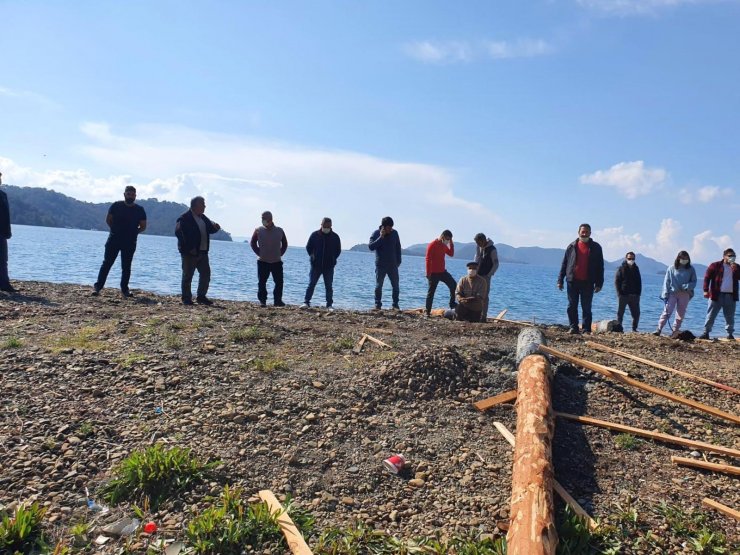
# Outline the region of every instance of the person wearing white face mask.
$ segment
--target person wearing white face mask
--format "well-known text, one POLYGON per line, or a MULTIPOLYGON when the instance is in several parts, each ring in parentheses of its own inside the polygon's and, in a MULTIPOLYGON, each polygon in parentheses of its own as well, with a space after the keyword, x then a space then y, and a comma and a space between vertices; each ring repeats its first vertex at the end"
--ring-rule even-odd
POLYGON ((704 297, 708 299, 708 306, 703 335, 699 339, 708 339, 718 312, 722 309, 726 323, 727 338, 734 341, 734 322, 736 307, 739 297, 740 266, 736 261, 736 254, 733 248, 728 248, 723 253, 723 259, 709 265, 705 273, 703 285, 704 297))
POLYGON ((632 318, 632 331, 636 332, 638 327, 640 314, 640 299, 642 287, 640 270, 635 261, 635 253, 630 251, 625 256, 625 260, 615 273, 615 286, 618 297, 618 303, 617 320, 620 326, 622 325, 625 309, 628 305, 632 318))
POLYGON ((252 249, 258 257, 258 298, 260 305, 265 308, 268 294, 266 285, 268 279, 271 274, 274 282, 273 298, 275 307, 282 307, 286 304, 282 301, 283 287, 283 263, 281 259, 288 247, 287 239, 282 228, 274 225, 272 212, 266 211, 262 213, 262 225, 254 230, 250 243, 252 249))
POLYGON ((487 289, 486 280, 478 275, 479 264, 475 261, 467 262, 467 275, 462 277, 458 282, 456 289, 456 298, 458 303, 454 311, 455 319, 472 322, 480 322, 484 298, 487 293, 487 289))
POLYGON ((680 251, 675 259, 674 264, 667 269, 662 290, 661 297, 666 303, 659 320, 657 330, 652 334, 657 336, 661 335, 664 326, 675 309, 676 313, 673 327, 673 337, 678 337, 681 325, 684 318, 689 301, 693 297, 697 279, 695 270, 691 264, 690 256, 687 251, 680 251))
POLYGON ((341 253, 341 244, 340 237, 332 229, 332 218, 324 217, 321 222, 321 227, 311 234, 306 245, 306 250, 310 258, 310 269, 309 282, 301 308, 308 308, 318 281, 323 276, 326 295, 326 307, 332 311, 333 299, 333 282, 334 268, 341 253))

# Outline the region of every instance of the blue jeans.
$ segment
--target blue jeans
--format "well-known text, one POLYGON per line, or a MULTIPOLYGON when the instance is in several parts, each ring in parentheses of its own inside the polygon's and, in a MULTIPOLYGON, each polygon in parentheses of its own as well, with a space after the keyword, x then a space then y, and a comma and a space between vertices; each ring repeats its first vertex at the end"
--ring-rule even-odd
POLYGON ((314 293, 315 287, 322 276, 323 276, 324 283, 326 294, 326 304, 327 308, 332 306, 333 302, 333 283, 334 267, 324 268, 312 265, 310 270, 309 281, 304 300, 306 304, 309 304, 314 293))
POLYGON ((583 316, 583 331, 591 332, 592 316, 592 303, 594 292, 594 285, 591 281, 577 280, 567 281, 567 290, 568 302, 567 313, 570 327, 577 330, 579 321, 578 314, 578 303, 580 298, 581 307, 583 316))
POLYGON ((732 335, 734 331, 734 321, 736 306, 732 293, 720 293, 719 300, 715 301, 709 299, 708 304, 706 318, 704 328, 705 333, 709 334, 712 330, 715 319, 721 308, 726 322, 725 328, 728 335, 732 335))
POLYGON ((10 284, 8 270, 8 244, 6 238, 0 238, 0 287, 5 288, 10 287, 10 284))
POLYGON ((382 290, 385 278, 387 276, 391 282, 393 307, 398 308, 399 304, 399 296, 400 292, 399 287, 399 275, 397 266, 387 266, 376 265, 375 308, 381 308, 382 290))

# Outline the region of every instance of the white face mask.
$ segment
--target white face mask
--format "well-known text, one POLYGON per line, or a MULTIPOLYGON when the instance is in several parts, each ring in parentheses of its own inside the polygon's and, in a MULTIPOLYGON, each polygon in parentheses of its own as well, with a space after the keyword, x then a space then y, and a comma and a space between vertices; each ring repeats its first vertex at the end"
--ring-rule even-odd
POLYGON ((627 260, 627 264, 631 266, 635 264, 635 260, 627 260))
POLYGON ((467 272, 469 277, 475 277, 477 274, 477 270, 475 269, 468 269, 467 272))
POLYGON ((687 265, 689 262, 689 260, 687 259, 679 259, 679 263, 682 265, 687 265))
POLYGON ((331 231, 331 227, 322 227, 321 231, 325 234, 329 234, 331 231))
POLYGON ((271 221, 265 220, 263 218, 262 223, 262 225, 265 227, 267 227, 270 222, 271 221))
POLYGON ((736 256, 732 255, 734 256, 728 256, 728 263, 730 264, 734 264, 736 260, 736 256))

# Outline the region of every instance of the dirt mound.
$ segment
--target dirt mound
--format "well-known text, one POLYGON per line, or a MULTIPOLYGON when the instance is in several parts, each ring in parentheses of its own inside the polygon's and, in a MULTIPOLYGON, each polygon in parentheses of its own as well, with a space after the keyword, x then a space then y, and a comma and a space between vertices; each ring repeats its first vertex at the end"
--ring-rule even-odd
POLYGON ((474 364, 469 364, 454 347, 425 347, 406 355, 402 355, 380 371, 380 388, 383 392, 392 397, 416 397, 422 399, 427 399, 457 396, 461 391, 485 386, 485 374, 474 364))

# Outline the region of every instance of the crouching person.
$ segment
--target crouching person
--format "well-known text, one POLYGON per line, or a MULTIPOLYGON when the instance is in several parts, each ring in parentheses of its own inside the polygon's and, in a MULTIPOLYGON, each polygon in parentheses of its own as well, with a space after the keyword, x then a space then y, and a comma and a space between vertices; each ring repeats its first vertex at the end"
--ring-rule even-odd
POLYGON ((467 265, 467 275, 461 278, 458 282, 455 294, 458 303, 457 307, 453 310, 448 311, 445 316, 449 315, 454 317, 454 319, 472 322, 480 322, 485 298, 487 294, 487 285, 486 280, 478 275, 478 262, 471 261, 467 265))

